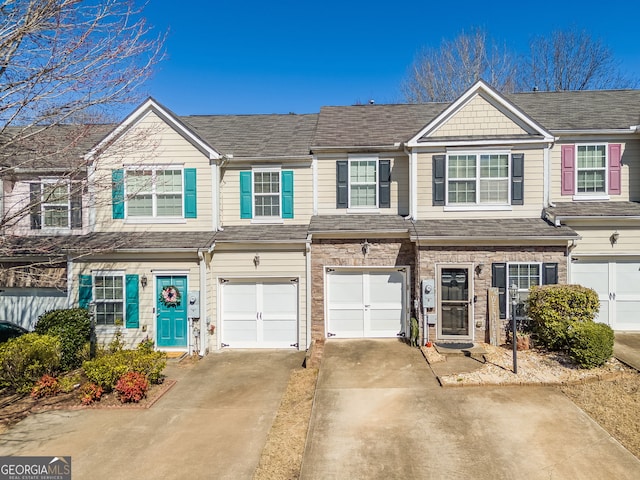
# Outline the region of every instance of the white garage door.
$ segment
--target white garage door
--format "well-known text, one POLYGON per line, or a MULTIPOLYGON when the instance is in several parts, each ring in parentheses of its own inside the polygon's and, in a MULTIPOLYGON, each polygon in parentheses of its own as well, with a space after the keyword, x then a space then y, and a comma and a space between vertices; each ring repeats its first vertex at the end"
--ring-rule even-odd
POLYGON ((68 307, 67 294, 59 290, 52 288, 5 288, 0 291, 0 320, 17 324, 29 330, 33 330, 39 316, 47 311, 59 309, 63 309, 68 307))
POLYGON ((579 261, 571 265, 571 276, 572 282, 592 288, 598 293, 600 300, 600 310, 597 320, 610 325, 614 330, 623 331, 640 331, 640 261, 595 261, 585 262, 579 261))
POLYGON ((297 334, 298 326, 298 281, 275 282, 237 281, 231 280, 222 285, 222 325, 221 337, 223 346, 239 348, 289 348, 298 346, 297 334))
POLYGON ((350 271, 346 270, 329 272, 327 279, 328 290, 327 295, 328 314, 327 333, 328 337, 347 338, 376 338, 395 337, 403 331, 404 321, 405 271, 394 270, 350 271))

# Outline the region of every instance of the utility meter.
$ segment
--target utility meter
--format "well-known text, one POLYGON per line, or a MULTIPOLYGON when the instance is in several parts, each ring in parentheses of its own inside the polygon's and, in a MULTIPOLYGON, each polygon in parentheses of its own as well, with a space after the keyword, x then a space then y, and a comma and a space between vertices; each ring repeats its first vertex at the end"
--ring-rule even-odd
POLYGON ((423 308, 428 309, 435 309, 435 283, 434 279, 423 279, 421 282, 422 300, 423 308))
POLYGON ((188 299, 187 316, 190 318, 200 318, 200 291, 189 291, 188 294, 188 299))

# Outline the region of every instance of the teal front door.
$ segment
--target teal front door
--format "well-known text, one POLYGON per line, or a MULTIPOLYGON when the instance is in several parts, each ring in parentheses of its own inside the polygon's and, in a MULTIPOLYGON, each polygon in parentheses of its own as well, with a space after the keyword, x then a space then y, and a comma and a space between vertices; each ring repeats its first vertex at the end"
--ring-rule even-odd
POLYGON ((157 346, 174 348, 187 347, 188 334, 187 315, 187 304, 188 300, 187 291, 187 280, 186 276, 158 276, 156 279, 156 298, 157 305, 156 309, 157 323, 157 346), (178 295, 180 299, 176 302, 178 295))

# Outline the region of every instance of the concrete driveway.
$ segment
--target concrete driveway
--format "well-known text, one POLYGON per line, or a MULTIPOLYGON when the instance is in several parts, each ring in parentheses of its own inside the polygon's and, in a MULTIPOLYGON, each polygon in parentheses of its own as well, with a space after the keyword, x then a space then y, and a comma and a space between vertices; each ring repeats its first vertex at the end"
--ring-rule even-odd
POLYGON ((52 411, 31 415, 0 437, 0 455, 72 456, 72 479, 116 480, 121 479, 250 479, 256 469, 266 438, 286 387, 291 369, 302 365, 305 352, 271 351, 224 351, 208 355, 195 365, 186 368, 173 364, 167 368, 167 377, 179 379, 173 389, 148 410, 100 410, 52 411))
POLYGON ((616 358, 638 370, 640 370, 640 332, 616 332, 615 335, 614 350, 614 354, 616 358))
POLYGON ((327 340, 320 373, 301 479, 464 479, 588 479, 599 478, 640 479, 640 462, 556 389, 541 387, 493 387, 441 388, 419 351, 395 340, 327 340))

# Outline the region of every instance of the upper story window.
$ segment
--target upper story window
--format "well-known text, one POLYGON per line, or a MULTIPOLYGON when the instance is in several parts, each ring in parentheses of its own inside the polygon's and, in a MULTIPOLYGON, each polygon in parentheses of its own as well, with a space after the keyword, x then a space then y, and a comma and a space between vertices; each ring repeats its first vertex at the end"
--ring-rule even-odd
POLYGON ((509 205, 509 154, 465 154, 463 155, 448 155, 447 201, 448 205, 473 204, 509 205))
POLYGON ((82 184, 78 182, 63 181, 52 179, 30 184, 30 219, 31 229, 69 229, 82 227, 82 184))
POLYGON ((577 199, 606 199, 610 195, 619 195, 621 191, 621 144, 569 144, 561 146, 561 195, 572 195, 577 199))
POLYGON ((433 156, 433 205, 438 206, 483 208, 490 207, 507 207, 511 205, 522 205, 524 201, 524 154, 520 153, 496 152, 462 152, 433 156))
POLYGON ((262 221, 271 222, 294 217, 293 212, 293 171, 287 170, 282 170, 278 167, 264 167, 240 172, 240 217, 244 219, 252 219, 256 221, 262 221))
POLYGON ((141 167, 112 171, 112 215, 114 219, 122 219, 126 218, 135 219, 155 219, 159 221, 165 219, 197 218, 196 168, 156 167, 141 167))
POLYGON ((379 159, 375 156, 367 155, 350 155, 348 160, 340 160, 336 162, 336 208, 370 209, 385 208, 390 208, 391 162, 386 159, 379 159))

